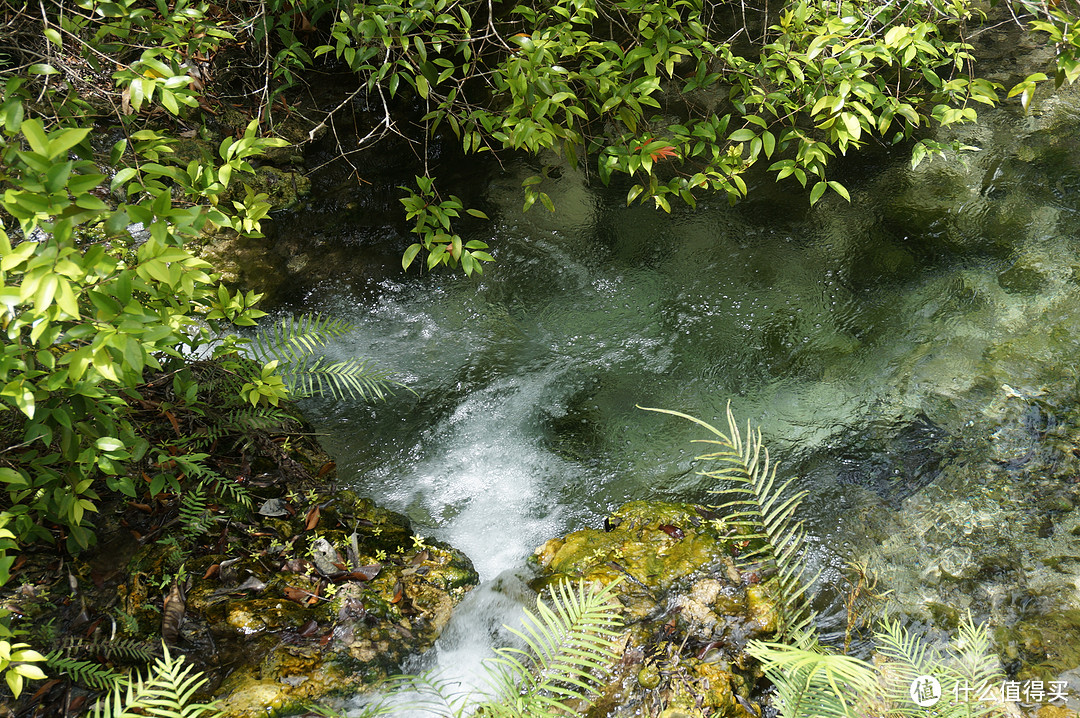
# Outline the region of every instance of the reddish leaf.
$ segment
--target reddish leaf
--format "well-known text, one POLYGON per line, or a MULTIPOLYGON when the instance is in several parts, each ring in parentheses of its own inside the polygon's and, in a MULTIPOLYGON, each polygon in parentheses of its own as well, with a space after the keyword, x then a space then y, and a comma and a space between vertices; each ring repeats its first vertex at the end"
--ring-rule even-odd
POLYGON ((331 472, 336 469, 336 462, 331 461, 324 464, 319 470, 317 474, 317 478, 321 479, 331 472))
POLYGON ((53 687, 62 682, 58 679, 49 679, 33 694, 32 698, 33 702, 38 700, 53 687))
POLYGON ((178 422, 175 416, 170 412, 166 410, 163 413, 173 427, 178 437, 182 435, 178 422))
POLYGON ((305 523, 305 530, 308 531, 314 529, 318 524, 320 517, 320 508, 316 505, 307 515, 305 523))
POLYGON ((677 540, 684 538, 684 532, 679 527, 669 524, 659 525, 658 528, 663 531, 671 537, 677 540))
POLYGON ((309 592, 298 588, 287 586, 283 590, 285 597, 289 600, 305 605, 314 596, 309 592))
POLYGON ((390 602, 390 603, 395 604, 401 602, 403 595, 403 585, 400 581, 395 585, 394 594, 390 602))
POLYGON ((678 157, 678 154, 676 150, 673 146, 668 145, 660 148, 650 153, 650 156, 654 162, 667 158, 678 157))
POLYGON ((220 568, 220 563, 215 563, 210 566, 206 571, 203 578, 205 580, 212 578, 218 575, 220 568))

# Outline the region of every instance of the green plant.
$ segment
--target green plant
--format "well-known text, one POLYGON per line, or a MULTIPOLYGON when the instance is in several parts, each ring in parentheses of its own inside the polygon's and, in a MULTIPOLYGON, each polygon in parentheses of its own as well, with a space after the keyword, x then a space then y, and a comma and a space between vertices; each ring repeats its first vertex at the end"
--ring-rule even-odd
MULTIPOLYGON (((456 195, 450 195, 448 199, 440 200, 434 187, 433 178, 417 176, 416 181, 420 194, 407 187, 401 187, 410 194, 401 201, 406 211, 406 220, 416 220, 411 233, 419 235, 420 241, 409 246, 403 255, 402 266, 406 271, 422 248, 427 252, 426 268, 430 270, 441 264, 455 269, 459 264, 467 275, 483 272, 481 262, 494 260, 486 251, 489 245, 479 240, 463 241, 459 234, 451 233, 451 226, 454 219, 460 217, 460 212, 464 207, 462 201, 456 195)), ((470 215, 483 219, 488 219, 482 211, 470 208, 465 210, 470 215)))
POLYGON ((199 671, 192 674, 193 667, 185 662, 184 656, 172 657, 167 646, 163 643, 163 657, 158 659, 150 668, 145 678, 137 676, 116 684, 111 692, 94 707, 92 714, 94 718, 124 718, 147 715, 163 718, 194 718, 206 714, 211 718, 221 714, 215 703, 200 703, 193 700, 195 694, 207 681, 199 671))
POLYGON ((599 589, 591 589, 581 581, 575 587, 565 579, 552 588, 549 605, 538 595, 535 613, 526 610, 523 630, 510 629, 523 643, 524 648, 506 647, 496 649, 497 657, 485 665, 491 695, 483 696, 457 691, 453 684, 436 679, 430 674, 398 677, 389 683, 393 693, 367 707, 364 718, 392 714, 412 708, 448 718, 459 718, 469 714, 513 718, 551 718, 577 715, 589 705, 593 693, 618 656, 615 639, 622 626, 614 594, 617 581, 599 589), (410 696, 404 703, 395 699, 397 691, 410 696))
MULTIPOLYGON (((143 460, 152 446, 128 418, 149 373, 177 373, 199 349, 213 345, 218 358, 236 352, 236 342, 225 332, 228 324, 252 324, 259 313, 251 309, 256 295, 233 294, 217 284, 208 264, 194 257, 184 244, 212 221, 227 225, 226 214, 205 204, 181 205, 173 196, 205 201, 204 189, 190 182, 188 173, 162 163, 171 143, 156 133, 141 131, 116 144, 109 158, 98 158, 89 139, 90 128, 66 126, 47 131, 42 120, 25 117, 26 91, 18 78, 6 82, 0 108, 0 208, 19 221, 14 243, 6 228, 0 226, 0 342, 0 411, 17 411, 4 423, 0 453, 0 480, 5 484, 11 527, 18 538, 54 539, 41 520, 55 521, 64 528, 69 549, 78 550, 94 540, 85 517, 95 511, 100 478, 108 489, 135 496, 135 483, 125 467, 143 460), (135 164, 119 171, 111 181, 112 188, 125 187, 127 201, 110 207, 95 194, 107 183, 93 159, 119 162, 130 149, 135 164), (151 237, 131 251, 126 227, 133 221, 143 222, 151 237)), ((245 147, 253 152, 276 143, 251 136, 245 147)), ((190 386, 180 395, 194 398, 198 387, 190 386)))
POLYGON ((616 603, 613 592, 618 584, 614 582, 592 593, 581 583, 574 590, 568 581, 561 581, 551 591, 552 608, 537 597, 536 614, 526 611, 523 631, 511 630, 525 643, 525 648, 500 648, 496 662, 501 670, 492 674, 495 699, 484 704, 484 709, 496 716, 574 715, 566 704, 570 701, 588 701, 589 696, 600 684, 601 677, 618 656, 614 639, 619 633, 621 621, 614 607, 616 603))
POLYGON ((117 683, 123 679, 123 674, 114 671, 95 662, 68 657, 58 650, 45 655, 46 665, 58 675, 67 676, 72 680, 95 690, 111 690, 117 683))
POLYGON ((814 613, 807 598, 807 591, 812 582, 806 575, 802 560, 805 547, 805 533, 802 522, 794 516, 806 491, 789 491, 795 477, 777 483, 775 464, 770 461, 768 449, 763 445, 761 433, 748 425, 744 437, 728 405, 727 412, 728 434, 693 416, 675 411, 643 407, 647 410, 680 417, 701 426, 718 438, 694 441, 720 447, 695 459, 719 464, 719 468, 698 473, 717 482, 713 490, 717 493, 733 497, 714 508, 729 512, 723 519, 724 525, 741 528, 740 540, 749 541, 751 546, 738 557, 741 567, 760 570, 767 586, 773 588, 778 598, 778 636, 791 639, 813 630, 814 613))
MULTIPOLYGON (((577 167, 607 183, 622 178, 628 186, 627 202, 642 201, 669 212, 676 200, 693 205, 701 192, 722 192, 733 200, 746 194, 745 172, 763 162, 779 181, 792 177, 808 190, 811 205, 831 190, 848 199, 848 190, 826 173, 831 159, 874 140, 895 143, 913 140, 913 164, 945 148, 922 134, 922 127, 972 122, 976 104, 996 104, 999 86, 973 73, 971 47, 962 40, 965 26, 976 12, 968 0, 931 0, 901 4, 867 0, 797 0, 777 11, 740 6, 737 18, 702 0, 524 1, 497 7, 479 0, 436 0, 419 4, 404 0, 354 1, 344 4, 329 29, 330 41, 314 50, 314 56, 333 55, 355 72, 382 115, 364 141, 401 131, 393 103, 403 97, 423 103, 422 138, 450 130, 466 154, 523 152, 534 157, 538 172, 523 182, 526 210, 537 202, 555 208, 544 183, 564 165, 577 167)), ((423 174, 402 202, 422 239, 408 248, 402 264, 409 266, 421 251, 428 251, 428 268, 442 264, 480 270, 450 227, 463 205, 455 196, 440 201, 425 157, 423 174)))
POLYGON ((917 718, 976 718, 993 714, 1004 714, 1004 704, 980 700, 983 691, 1003 679, 999 661, 992 651, 986 625, 975 625, 969 616, 961 625, 948 651, 943 653, 907 631, 897 620, 883 620, 874 635, 877 660, 873 664, 850 656, 834 653, 806 633, 795 644, 751 641, 746 651, 761 662, 766 675, 776 688, 775 705, 783 718, 817 718, 889 715, 917 718), (924 676, 935 678, 943 689, 939 701, 923 708, 915 703, 911 694, 914 682, 924 676))
POLYGON ((362 399, 383 398, 391 385, 401 385, 389 379, 390 373, 375 366, 367 359, 350 359, 329 363, 324 357, 316 356, 317 349, 353 330, 353 325, 339 318, 323 318, 318 315, 304 314, 297 317, 285 317, 269 327, 260 328, 248 345, 250 353, 265 363, 258 377, 250 376, 239 392, 254 406, 268 402, 275 406, 283 399, 328 394, 339 399, 348 396, 362 399))
MULTIPOLYGON (((390 682, 394 688, 419 692, 419 699, 408 707, 430 710, 440 715, 458 717, 477 711, 484 715, 524 718, 550 718, 575 714, 574 703, 584 703, 618 656, 614 640, 621 624, 613 593, 614 583, 595 591, 580 583, 575 589, 565 580, 552 590, 550 607, 538 596, 536 614, 526 610, 523 631, 513 631, 524 642, 525 648, 501 648, 489 672, 495 696, 488 698, 455 694, 450 686, 425 676, 402 676, 390 682)), ((112 682, 112 691, 93 708, 92 718, 131 718, 143 714, 164 718, 216 718, 222 714, 215 703, 194 703, 193 696, 207 680, 180 656, 173 658, 166 644, 162 644, 163 654, 150 668, 146 677, 116 679, 100 669, 70 661, 62 662, 66 669, 93 684, 112 682)), ((360 710, 363 718, 396 714, 403 707, 386 697, 360 710)), ((313 705, 312 709, 323 716, 337 716, 342 714, 313 705)))

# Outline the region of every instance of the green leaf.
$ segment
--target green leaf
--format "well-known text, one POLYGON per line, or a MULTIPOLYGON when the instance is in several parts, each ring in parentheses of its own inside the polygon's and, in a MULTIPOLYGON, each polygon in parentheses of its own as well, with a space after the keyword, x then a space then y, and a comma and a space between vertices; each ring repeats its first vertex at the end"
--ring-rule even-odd
POLYGON ((851 200, 849 193, 845 186, 838 182, 831 180, 827 182, 828 186, 850 203, 851 200))
POLYGON ((743 128, 733 132, 728 139, 732 142, 745 142, 751 140, 757 136, 755 132, 748 128, 743 128))
POLYGON ((38 154, 49 157, 49 142, 41 122, 36 119, 31 119, 22 121, 21 130, 30 145, 32 150, 38 154))
POLYGON ((761 136, 763 147, 766 157, 772 158, 771 157, 775 148, 776 140, 774 135, 768 131, 764 131, 761 136))
POLYGON ((407 248, 404 253, 402 259, 402 269, 407 270, 412 263, 419 252, 422 248, 419 243, 414 243, 407 248))
POLYGON ((822 197, 828 186, 826 182, 822 181, 818 181, 813 187, 810 194, 810 205, 813 206, 822 197))

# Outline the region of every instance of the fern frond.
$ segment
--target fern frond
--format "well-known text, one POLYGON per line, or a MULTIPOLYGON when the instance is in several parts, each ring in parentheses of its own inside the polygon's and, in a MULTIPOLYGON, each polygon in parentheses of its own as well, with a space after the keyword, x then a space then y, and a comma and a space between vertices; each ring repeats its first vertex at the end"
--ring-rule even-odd
POLYGON ((124 678, 123 674, 90 661, 81 660, 65 656, 62 649, 57 649, 45 655, 45 662, 56 674, 68 676, 72 680, 94 690, 107 690, 111 688, 124 678))
POLYGON ((459 683, 439 678, 435 671, 429 671, 421 674, 396 676, 388 679, 387 686, 389 695, 364 707, 365 712, 358 718, 365 718, 404 712, 418 712, 443 718, 456 718, 465 715, 469 700, 473 695, 460 689, 459 683))
POLYGON ((957 635, 951 646, 951 653, 954 658, 954 668, 960 679, 973 686, 998 684, 1004 679, 1004 672, 992 645, 986 623, 975 625, 969 613, 959 625, 957 635))
POLYGON ((207 506, 204 483, 200 482, 194 489, 184 492, 181 497, 179 508, 179 517, 183 533, 188 539, 193 539, 206 533, 212 523, 212 518, 207 506))
POLYGON ((860 659, 826 651, 810 633, 801 633, 794 644, 750 641, 746 652, 761 661, 766 675, 776 688, 776 706, 783 718, 848 718, 857 714, 860 706, 865 704, 877 693, 877 673, 872 665, 860 659))
POLYGON ((222 498, 230 499, 246 508, 251 508, 252 500, 250 492, 243 486, 235 481, 228 479, 204 464, 203 460, 207 458, 207 454, 187 454, 170 457, 179 464, 185 474, 200 479, 200 488, 207 484, 211 485, 215 494, 222 498))
POLYGON ((524 643, 527 648, 499 648, 494 662, 502 669, 491 676, 496 698, 482 706, 494 715, 558 715, 567 712, 564 702, 570 700, 589 700, 591 693, 599 687, 602 675, 617 657, 614 640, 622 623, 618 613, 612 609, 614 583, 594 592, 588 590, 582 581, 574 589, 568 581, 561 581, 551 592, 551 608, 538 596, 536 613, 525 611, 526 619, 522 630, 511 629, 524 643))
POLYGON ((265 361, 276 358, 281 364, 296 363, 315 353, 317 349, 326 345, 330 340, 344 335, 353 329, 353 325, 339 318, 324 319, 317 314, 303 314, 296 317, 283 317, 280 322, 259 331, 251 342, 251 346, 259 357, 265 361))
POLYGON ((196 718, 208 713, 211 718, 222 715, 215 703, 206 704, 192 702, 195 692, 208 681, 199 671, 192 675, 193 666, 184 664, 185 659, 182 655, 173 660, 167 646, 163 644, 164 654, 150 669, 146 678, 139 677, 114 687, 113 691, 94 707, 93 718, 134 718, 141 715, 147 715, 159 718, 196 718))
POLYGON ((231 411, 216 429, 223 435, 228 432, 261 431, 277 431, 292 425, 295 425, 296 421, 291 415, 277 407, 247 407, 231 411))
POLYGON ((375 366, 368 360, 350 359, 344 361, 329 363, 322 356, 312 360, 304 359, 282 368, 283 379, 293 395, 302 397, 324 395, 328 394, 339 399, 345 396, 367 400, 374 398, 383 399, 390 386, 397 383, 390 379, 390 373, 375 366))
POLYGON ((805 545, 805 534, 802 521, 794 518, 806 491, 790 491, 795 478, 777 483, 776 467, 763 443, 760 430, 752 430, 748 424, 744 437, 728 404, 727 411, 727 433, 693 416, 677 411, 644 407, 639 408, 686 419, 708 430, 718 438, 694 441, 718 448, 698 456, 698 460, 713 462, 716 467, 698 473, 719 483, 716 492, 732 497, 713 508, 729 512, 724 522, 745 530, 740 539, 760 542, 741 556, 737 564, 743 570, 759 564, 778 593, 778 636, 789 638, 811 629, 814 615, 806 595, 817 576, 808 577, 801 559, 805 545))
POLYGON ((119 660, 127 662, 149 663, 157 658, 158 654, 151 645, 141 641, 125 638, 114 638, 107 640, 103 638, 91 640, 75 637, 66 637, 57 652, 68 657, 73 657, 77 655, 92 655, 109 660, 119 660))

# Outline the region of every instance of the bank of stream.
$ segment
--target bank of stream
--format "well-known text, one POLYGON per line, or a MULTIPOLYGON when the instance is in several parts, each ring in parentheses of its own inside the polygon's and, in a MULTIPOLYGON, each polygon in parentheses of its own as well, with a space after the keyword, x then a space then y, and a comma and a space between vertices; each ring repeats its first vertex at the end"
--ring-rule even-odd
POLYGON ((1074 94, 1044 99, 1032 116, 994 110, 960 136, 972 149, 910 169, 903 151, 849 160, 842 169, 853 202, 832 196, 808 210, 804 193, 764 180, 735 208, 718 198, 668 215, 624 205, 622 191, 596 188, 571 170, 547 182, 558 213, 520 212, 520 181, 534 170, 521 164, 463 191, 494 219, 464 230, 492 245, 497 261, 480 277, 402 274, 397 263, 403 237, 381 243, 356 227, 371 222, 347 189, 316 191, 308 207, 277 223, 275 231, 295 247, 311 236, 335 261, 300 254, 281 311, 314 311, 355 322, 357 330, 328 349, 332 358, 365 356, 394 371, 408 388, 377 404, 322 400, 304 406, 350 488, 410 517, 418 530, 458 547, 471 557, 487 586, 474 593, 425 664, 464 665, 489 651, 490 638, 521 603, 509 577, 545 539, 600 522, 614 508, 633 498, 709 502, 710 483, 695 472, 692 426, 639 410, 637 405, 673 408, 718 423, 729 400, 737 416, 761 426, 769 447, 810 494, 805 505, 828 631, 843 631, 838 608, 843 566, 854 560, 879 575, 896 609, 929 627, 949 632, 966 611, 991 622, 1012 675, 1066 680, 1080 699, 1075 646, 1080 644, 1080 466, 1077 461, 1078 389, 1075 362, 1080 334, 1080 119, 1074 94))

